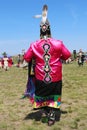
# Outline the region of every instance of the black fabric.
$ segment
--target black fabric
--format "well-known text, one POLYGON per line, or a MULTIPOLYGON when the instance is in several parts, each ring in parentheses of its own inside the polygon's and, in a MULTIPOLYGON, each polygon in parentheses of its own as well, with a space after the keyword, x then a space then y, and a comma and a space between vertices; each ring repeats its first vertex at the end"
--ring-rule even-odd
POLYGON ((32 58, 31 62, 28 63, 28 76, 31 77, 35 77, 34 71, 35 65, 35 60, 33 59, 32 58))
POLYGON ((35 89, 35 95, 38 96, 45 97, 43 96, 56 95, 61 95, 62 91, 62 80, 57 82, 52 82, 48 84, 45 83, 45 82, 38 80, 36 80, 35 89))

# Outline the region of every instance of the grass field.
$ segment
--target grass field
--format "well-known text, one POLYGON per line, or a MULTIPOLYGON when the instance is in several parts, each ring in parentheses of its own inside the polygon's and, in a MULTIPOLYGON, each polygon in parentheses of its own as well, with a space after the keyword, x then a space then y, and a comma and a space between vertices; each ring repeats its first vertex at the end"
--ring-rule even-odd
POLYGON ((25 99, 20 99, 25 89, 27 80, 27 70, 20 68, 13 67, 6 71, 0 69, 0 130, 87 130, 87 64, 85 63, 83 67, 79 67, 75 61, 74 63, 70 64, 63 64, 63 88, 62 97, 61 114, 60 121, 57 121, 54 126, 49 127, 47 124, 45 124, 41 123, 40 118, 41 115, 39 111, 34 111, 32 108, 32 107, 27 98, 25 99))

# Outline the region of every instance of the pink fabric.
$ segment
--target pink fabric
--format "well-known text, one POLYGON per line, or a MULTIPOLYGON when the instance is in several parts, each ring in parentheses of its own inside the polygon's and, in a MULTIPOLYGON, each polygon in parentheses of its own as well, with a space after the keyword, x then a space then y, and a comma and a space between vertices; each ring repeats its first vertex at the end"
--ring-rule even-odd
POLYGON ((44 64, 45 66, 43 55, 44 55, 44 51, 43 46, 45 43, 48 43, 50 46, 49 52, 48 53, 50 54, 50 58, 49 63, 51 69, 50 74, 52 81, 53 82, 57 81, 62 80, 62 65, 61 60, 67 60, 71 55, 70 51, 66 48, 62 41, 53 39, 54 38, 47 38, 49 39, 44 40, 46 39, 41 39, 31 44, 29 49, 27 51, 24 56, 24 59, 28 62, 30 62, 32 58, 35 58, 36 65, 35 68, 35 75, 37 79, 41 80, 45 79, 44 78, 45 73, 43 69, 44 69, 44 64))

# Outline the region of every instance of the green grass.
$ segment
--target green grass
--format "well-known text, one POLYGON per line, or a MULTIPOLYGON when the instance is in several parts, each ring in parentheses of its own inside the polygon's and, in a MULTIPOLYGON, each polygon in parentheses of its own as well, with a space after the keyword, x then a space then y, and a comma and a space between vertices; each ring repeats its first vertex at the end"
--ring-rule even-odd
POLYGON ((62 96, 62 100, 61 111, 62 109, 60 121, 57 121, 54 126, 48 127, 47 124, 41 123, 40 119, 40 115, 39 111, 35 111, 32 109, 32 105, 30 104, 28 99, 24 99, 22 100, 20 99, 25 89, 27 80, 27 70, 20 68, 18 68, 14 67, 14 66, 7 71, 0 69, 0 130, 46 130, 87 130, 87 64, 85 63, 83 67, 79 67, 76 62, 71 63, 73 64, 63 64, 63 85, 62 96))

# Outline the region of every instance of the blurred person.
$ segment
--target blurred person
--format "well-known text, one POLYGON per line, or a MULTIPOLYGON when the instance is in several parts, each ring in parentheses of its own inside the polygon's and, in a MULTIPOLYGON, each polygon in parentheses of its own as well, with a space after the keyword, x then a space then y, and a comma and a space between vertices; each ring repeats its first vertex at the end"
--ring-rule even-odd
POLYGON ((83 67, 84 61, 85 56, 83 51, 82 50, 81 48, 78 53, 78 57, 77 55, 78 61, 78 65, 81 66, 82 65, 83 67))
POLYGON ((11 56, 9 57, 8 58, 8 66, 11 67, 12 67, 13 63, 13 60, 11 56))
POLYGON ((4 66, 3 66, 5 70, 6 71, 7 71, 9 67, 8 64, 8 60, 9 60, 7 56, 5 55, 3 59, 3 62, 4 66))
POLYGON ((0 70, 2 67, 2 58, 0 58, 0 70))
POLYGON ((21 56, 22 55, 18 54, 17 66, 18 67, 20 67, 21 63, 21 56))

